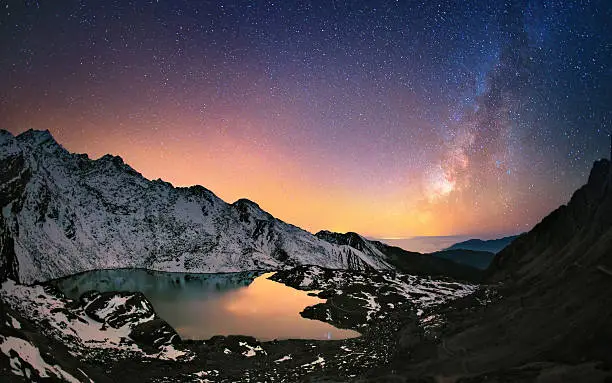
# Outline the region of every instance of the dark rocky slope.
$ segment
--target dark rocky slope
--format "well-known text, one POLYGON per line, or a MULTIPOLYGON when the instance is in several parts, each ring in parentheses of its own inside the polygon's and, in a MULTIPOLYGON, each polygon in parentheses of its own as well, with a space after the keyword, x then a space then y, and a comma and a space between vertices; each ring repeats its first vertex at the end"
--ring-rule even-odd
POLYGON ((612 216, 612 168, 608 160, 595 162, 587 184, 576 191, 568 204, 554 211, 528 233, 521 236, 499 254, 489 272, 487 280, 495 288, 496 298, 491 299, 490 290, 482 290, 478 293, 455 302, 436 314, 445 317, 447 324, 432 336, 427 337, 410 328, 404 330, 410 341, 404 342, 403 349, 388 370, 372 372, 372 380, 396 379, 400 381, 426 379, 433 381, 492 382, 586 382, 611 381, 612 377, 612 216), (397 370, 396 374, 388 374, 389 370, 397 370))
POLYGON ((443 250, 430 254, 436 257, 454 262, 460 264, 483 270, 487 269, 491 264, 494 259, 496 254, 492 252, 461 249, 456 248, 452 249, 443 250))

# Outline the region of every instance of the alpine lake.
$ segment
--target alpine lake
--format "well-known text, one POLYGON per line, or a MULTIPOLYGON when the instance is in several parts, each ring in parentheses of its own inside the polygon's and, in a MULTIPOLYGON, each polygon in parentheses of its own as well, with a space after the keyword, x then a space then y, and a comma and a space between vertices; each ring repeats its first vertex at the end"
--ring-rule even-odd
POLYGON ((160 272, 140 269, 93 270, 53 281, 52 284, 65 294, 68 298, 76 300, 88 291, 109 292, 119 291, 140 292, 151 302, 158 315, 174 328, 182 339, 205 340, 217 335, 242 335, 251 336, 260 341, 295 339, 335 340, 359 337, 359 333, 353 330, 340 329, 322 321, 304 318, 300 314, 306 307, 326 302, 311 292, 298 290, 267 278, 275 273, 249 272, 204 274, 160 272))

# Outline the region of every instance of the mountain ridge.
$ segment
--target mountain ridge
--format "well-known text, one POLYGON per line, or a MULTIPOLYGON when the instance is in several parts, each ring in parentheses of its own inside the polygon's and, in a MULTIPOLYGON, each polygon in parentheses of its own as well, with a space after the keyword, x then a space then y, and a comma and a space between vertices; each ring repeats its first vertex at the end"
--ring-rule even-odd
POLYGON ((520 234, 505 237, 488 240, 484 240, 476 238, 468 239, 468 240, 456 243, 442 250, 454 250, 458 249, 478 251, 485 251, 497 254, 499 252, 509 245, 513 241, 520 236, 520 234))
MULTIPOLYGON (((604 233, 612 227, 612 163, 606 159, 602 159, 595 162, 589 175, 587 183, 575 191, 568 203, 560 206, 545 217, 529 232, 529 236, 522 235, 510 246, 501 251, 495 259, 489 272, 492 281, 504 280, 512 276, 513 282, 519 282, 523 276, 532 276, 534 271, 541 272, 552 278, 557 277, 550 268, 565 260, 558 257, 553 257, 551 253, 558 252, 571 253, 573 258, 580 258, 577 249, 586 248, 590 245, 599 241, 604 233), (543 254, 539 258, 548 261, 546 267, 540 264, 532 264, 533 270, 528 270, 527 264, 533 262, 537 253, 543 254), (576 244, 578 235, 588 237, 576 244)), ((602 258, 607 266, 612 266, 612 257, 602 258)))
MULTIPOLYGON (((367 239, 359 234, 354 232, 340 233, 323 230, 314 234, 319 238, 323 239, 331 243, 346 245, 374 256, 382 257, 399 271, 417 275, 439 276, 450 277, 475 282, 479 281, 485 276, 484 272, 475 267, 438 256, 440 252, 429 253, 425 254, 417 252, 408 251, 399 247, 388 245, 379 241, 367 239)), ((452 251, 449 253, 456 253, 452 251)))
POLYGON ((393 268, 384 259, 374 258, 348 246, 330 244, 299 228, 275 218, 252 201, 242 198, 229 205, 203 186, 175 187, 162 180, 148 180, 117 156, 106 155, 92 161, 87 155, 70 153, 58 143, 48 131, 30 130, 15 136, 6 131, 0 131, 0 202, 2 206, 2 219, 0 225, 0 254, 4 254, 2 273, 25 283, 39 282, 97 268, 140 267, 163 271, 206 272, 223 272, 280 268, 301 264, 309 264, 342 269, 393 268))

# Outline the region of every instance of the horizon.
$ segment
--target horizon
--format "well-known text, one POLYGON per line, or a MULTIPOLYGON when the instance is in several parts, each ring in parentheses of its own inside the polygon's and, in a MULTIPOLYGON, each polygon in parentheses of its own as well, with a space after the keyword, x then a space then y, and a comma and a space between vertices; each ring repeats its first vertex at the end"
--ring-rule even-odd
POLYGON ((161 179, 178 186, 202 185, 224 200, 251 199, 272 215, 313 233, 322 230, 357 233, 376 238, 464 235, 484 237, 527 231, 558 206, 567 202, 572 192, 585 182, 592 162, 608 153, 607 136, 612 116, 606 106, 607 94, 612 93, 609 69, 610 59, 601 49, 608 41, 606 12, 595 12, 592 7, 496 1, 488 4, 429 4, 322 3, 315 5, 289 1, 282 4, 221 2, 210 4, 135 1, 132 6, 99 2, 85 4, 10 3, 0 11, 0 72, 8 77, 0 95, 0 124, 15 135, 30 128, 48 129, 65 149, 98 158, 105 154, 118 155, 148 179, 161 179))
MULTIPOLYGON (((499 233, 460 233, 444 235, 411 235, 394 237, 370 235, 354 231, 355 230, 336 231, 325 228, 321 228, 313 231, 300 227, 313 235, 320 231, 329 231, 343 234, 354 232, 369 240, 376 240, 392 246, 396 246, 408 251, 424 253, 429 253, 442 250, 454 244, 468 240, 474 239, 486 241, 503 238, 509 236, 516 236, 529 231, 531 228, 522 231, 499 233)), ((14 133, 7 129, 0 128, 12 135, 17 136, 28 131, 49 133, 54 141, 66 150, 71 154, 85 154, 90 160, 95 161, 105 156, 109 155, 121 158, 125 164, 129 166, 143 177, 149 181, 160 180, 167 183, 176 188, 188 188, 194 186, 200 186, 205 188, 222 199, 225 203, 232 204, 242 199, 246 199, 259 205, 261 209, 269 213, 269 211, 260 205, 258 201, 251 200, 245 197, 240 197, 235 200, 229 201, 222 198, 216 193, 205 185, 200 184, 178 185, 162 178, 148 178, 119 155, 110 153, 106 153, 96 157, 93 157, 87 153, 75 152, 71 151, 59 142, 50 130, 46 129, 35 129, 29 128, 18 133, 14 133)), ((292 224, 292 223, 272 214, 275 218, 280 219, 287 223, 292 224)), ((594 161, 606 160, 605 157, 594 161)))
MULTIPOLYGON (((511 233, 484 233, 462 234, 419 236, 391 237, 378 237, 356 232, 358 234, 369 240, 376 240, 390 245, 399 247, 405 250, 415 252, 428 253, 441 250, 454 244, 460 242, 470 239, 491 240, 520 234, 523 232, 511 233)), ((102 155, 98 157, 92 157, 87 153, 72 152, 65 148, 53 135, 49 130, 28 129, 13 136, 17 136, 28 131, 49 133, 55 142, 61 146, 71 154, 85 154, 90 160, 95 161, 107 155, 117 156, 123 160, 129 166, 143 177, 149 181, 153 181, 157 179, 146 178, 139 170, 133 167, 120 156, 108 153, 102 155)), ((174 187, 185 187, 200 186, 209 190, 218 196, 215 192, 204 185, 199 184, 187 185, 177 185, 164 179, 158 178, 163 182, 169 183, 174 187)), ((232 204, 242 199, 246 199, 259 205, 258 201, 253 201, 245 197, 241 197, 233 201, 228 201, 222 198, 225 203, 232 204)), ((306 230, 313 235, 320 231, 330 230, 324 228, 314 231, 306 230)), ((356 231, 350 230, 339 232, 343 234, 356 231)), ((11 131, 0 128, 0 130, 4 130, 13 135, 11 131)), ((263 211, 267 211, 266 209, 261 207, 263 211)), ((282 219, 276 216, 274 218, 282 219)), ((290 224, 292 222, 284 221, 290 224)))

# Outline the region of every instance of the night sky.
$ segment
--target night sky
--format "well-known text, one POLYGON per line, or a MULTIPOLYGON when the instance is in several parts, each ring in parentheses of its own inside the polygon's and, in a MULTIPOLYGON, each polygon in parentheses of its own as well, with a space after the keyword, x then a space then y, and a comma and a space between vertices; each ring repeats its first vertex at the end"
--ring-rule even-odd
POLYGON ((230 203, 244 196, 279 218, 309 230, 355 231, 374 237, 469 234, 487 236, 525 232, 557 206, 567 202, 573 191, 585 182, 593 161, 609 154, 608 130, 612 128, 612 3, 608 1, 332 1, 0 1, 0 127, 17 134, 28 129, 48 129, 65 148, 97 158, 108 152, 119 156, 149 179, 161 178, 177 185, 202 184, 230 203))

